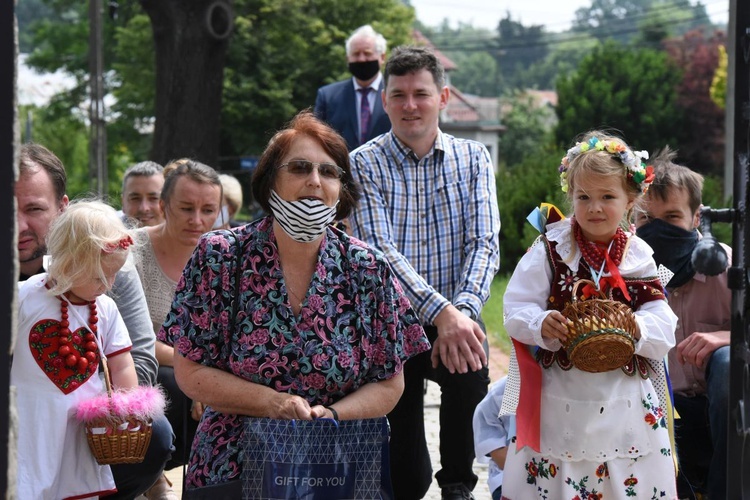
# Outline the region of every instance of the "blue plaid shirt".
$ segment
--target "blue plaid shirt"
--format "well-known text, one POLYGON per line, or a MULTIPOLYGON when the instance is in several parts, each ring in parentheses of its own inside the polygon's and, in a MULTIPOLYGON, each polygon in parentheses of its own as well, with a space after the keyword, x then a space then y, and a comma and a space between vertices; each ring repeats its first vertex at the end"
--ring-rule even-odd
POLYGON ((349 219, 354 235, 385 253, 413 306, 424 324, 433 324, 436 316, 450 303, 459 308, 468 309, 476 318, 488 299, 492 280, 499 268, 499 238, 500 223, 493 166, 487 149, 478 142, 456 138, 438 131, 434 148, 421 160, 391 132, 379 136, 351 153, 353 175, 363 188, 363 198, 349 219))

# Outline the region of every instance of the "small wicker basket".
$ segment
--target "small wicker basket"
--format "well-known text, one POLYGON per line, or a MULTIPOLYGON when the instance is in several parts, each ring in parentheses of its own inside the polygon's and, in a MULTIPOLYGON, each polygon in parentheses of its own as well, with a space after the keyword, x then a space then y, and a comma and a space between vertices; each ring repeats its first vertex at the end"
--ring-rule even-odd
POLYGON ((582 284, 595 285, 591 280, 580 280, 574 284, 572 301, 561 312, 569 321, 568 327, 569 333, 568 339, 563 344, 569 358, 575 367, 583 371, 594 373, 604 372, 620 368, 630 361, 634 353, 634 333, 636 329, 636 321, 632 310, 625 304, 607 299, 603 292, 599 291, 600 298, 592 298, 584 300, 577 300, 577 289, 582 284))
MULTIPOLYGON (((144 420, 134 417, 125 417, 112 413, 108 417, 85 423, 85 430, 89 446, 93 455, 100 465, 125 464, 139 463, 143 461, 152 436, 152 419, 144 420)), ((101 358, 106 386, 108 399, 112 408, 112 387, 106 358, 101 358)))

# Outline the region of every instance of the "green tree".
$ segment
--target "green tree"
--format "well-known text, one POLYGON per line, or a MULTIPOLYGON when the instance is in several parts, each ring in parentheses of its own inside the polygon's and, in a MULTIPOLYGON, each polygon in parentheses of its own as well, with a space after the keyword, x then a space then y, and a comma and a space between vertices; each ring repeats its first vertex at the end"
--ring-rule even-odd
POLYGON ((585 56, 598 46, 598 40, 586 34, 572 34, 568 32, 550 34, 547 39, 551 45, 550 51, 542 61, 537 61, 519 72, 517 79, 521 87, 525 88, 548 89, 554 89, 559 78, 568 76, 574 72, 585 56))
POLYGON ((517 91, 501 100, 504 111, 501 118, 501 122, 506 128, 499 145, 499 152, 500 162, 508 169, 514 170, 517 165, 521 164, 530 156, 534 155, 537 149, 542 145, 548 144, 552 138, 551 129, 551 124, 555 114, 551 109, 539 106, 530 95, 517 91))
POLYGON ((19 110, 20 128, 26 129, 28 120, 31 120, 31 139, 35 142, 43 145, 53 151, 58 156, 65 166, 68 179, 68 195, 72 198, 89 193, 88 155, 89 141, 86 125, 81 118, 66 112, 65 105, 54 99, 47 105, 42 107, 30 106, 24 106, 19 110))
POLYGON ((457 28, 452 28, 446 18, 440 26, 433 28, 426 27, 420 23, 416 22, 417 29, 425 36, 448 57, 455 62, 457 67, 450 75, 451 83, 463 92, 488 97, 498 97, 502 92, 503 78, 499 71, 497 63, 497 35, 495 31, 482 28, 477 28, 470 24, 459 23, 457 28))
POLYGON ((451 74, 451 83, 462 92, 487 97, 493 97, 499 95, 500 91, 500 80, 496 61, 489 53, 480 51, 470 52, 460 51, 450 56, 457 66, 457 70, 451 74))
POLYGON ((558 167, 564 151, 557 148, 550 142, 546 143, 540 141, 532 151, 534 152, 511 169, 504 170, 497 177, 498 204, 503 223, 500 235, 500 243, 503 272, 511 272, 530 245, 539 234, 526 219, 533 209, 544 202, 553 203, 565 213, 567 212, 567 203, 560 187, 558 167))
POLYGON ((273 132, 283 125, 297 111, 314 105, 318 86, 347 77, 344 41, 356 27, 369 23, 387 39, 390 48, 411 41, 412 9, 395 0, 353 0, 346 2, 335 0, 237 0, 235 5, 237 14, 235 32, 228 56, 224 89, 224 103, 222 121, 222 154, 229 155, 259 153, 273 132))
POLYGON ((637 33, 638 21, 642 19, 655 0, 592 0, 590 5, 576 10, 573 26, 573 31, 582 32, 587 32, 600 39, 614 39, 624 43, 637 33))
POLYGON ((138 159, 144 159, 148 157, 151 147, 151 131, 154 125, 156 92, 155 53, 149 17, 139 12, 129 19, 122 19, 115 29, 112 67, 113 71, 109 80, 110 88, 116 102, 112 103, 110 120, 108 128, 109 140, 115 148, 125 148, 131 151, 133 156, 138 159))
POLYGON ((704 5, 699 2, 693 5, 687 0, 664 0, 654 3, 646 9, 644 16, 637 22, 638 28, 638 34, 633 37, 634 41, 640 45, 656 48, 661 48, 661 43, 668 38, 680 36, 697 29, 703 29, 710 33, 714 31, 704 5))
POLYGON ((15 11, 19 29, 19 53, 29 53, 33 48, 33 41, 28 27, 33 23, 35 19, 44 18, 48 17, 52 15, 52 11, 44 0, 18 0, 15 11))
POLYGON ((509 12, 498 24, 498 50, 496 54, 499 71, 503 76, 508 87, 513 88, 523 88, 524 84, 519 76, 525 68, 537 62, 544 60, 548 52, 548 43, 544 25, 525 26, 521 23, 513 20, 509 12))
MULTIPOLYGON (((355 0, 344 2, 333 0, 234 0, 234 31, 229 45, 224 73, 217 87, 222 105, 205 119, 184 117, 183 108, 197 107, 211 96, 178 87, 156 100, 156 86, 160 78, 188 82, 200 82, 211 79, 204 65, 189 64, 191 53, 205 47, 204 38, 196 37, 162 63, 156 63, 153 34, 154 24, 140 5, 148 5, 154 16, 171 4, 176 12, 187 13, 187 6, 206 5, 199 0, 172 2, 141 2, 120 2, 116 20, 107 19, 105 25, 105 65, 107 70, 106 89, 117 98, 108 115, 109 163, 118 170, 123 158, 145 159, 154 127, 172 127, 171 136, 158 140, 174 152, 152 156, 162 160, 191 154, 193 143, 201 143, 215 131, 221 157, 260 153, 271 134, 299 110, 313 105, 318 86, 347 76, 344 41, 357 26, 370 23, 385 36, 391 47, 410 41, 414 10, 397 0, 355 0), (180 105, 169 116, 178 123, 158 123, 157 107, 166 98, 180 105), (156 68, 179 61, 179 67, 157 78, 156 68), (189 121, 194 135, 176 133, 180 121, 189 121)), ((86 3, 73 0, 44 0, 53 13, 28 27, 35 48, 28 63, 40 71, 64 70, 76 78, 77 86, 60 98, 61 106, 76 116, 86 116, 88 28, 86 3)), ((196 14, 192 19, 203 29, 205 16, 196 14)), ((158 23, 157 32, 175 27, 158 23)))
MULTIPOLYGON (((73 0, 44 0, 45 9, 38 10, 35 20, 19 26, 19 36, 27 37, 33 50, 27 60, 27 64, 39 71, 48 72, 62 71, 73 77, 75 83, 73 88, 55 96, 46 108, 34 111, 34 140, 47 146, 62 159, 68 174, 69 193, 73 195, 88 192, 90 180, 88 169, 88 138, 86 126, 88 86, 88 26, 87 3, 73 0), (71 147, 85 154, 81 157, 75 157, 67 151, 71 147)), ((115 200, 119 191, 120 176, 134 156, 131 146, 138 140, 143 144, 148 144, 148 140, 126 121, 120 109, 127 109, 128 104, 119 101, 108 112, 108 136, 109 194, 115 200)), ((111 61, 116 60, 116 50, 115 21, 107 17, 104 24, 104 60, 108 70, 105 79, 105 91, 110 91, 118 85, 117 72, 111 71, 111 61)), ((141 10, 137 4, 123 3, 118 10, 118 22, 126 22, 141 10)), ((144 160, 148 146, 141 146, 142 155, 136 157, 144 160)))
POLYGON ((680 127, 685 115, 677 103, 676 89, 681 79, 681 71, 664 53, 648 49, 635 49, 619 46, 612 42, 606 42, 584 58, 575 74, 558 81, 558 123, 555 136, 559 146, 569 146, 574 138, 587 130, 603 128, 620 131, 628 143, 635 148, 654 151, 668 144, 679 144, 682 134, 680 127))
POLYGON ((698 27, 704 27, 713 32, 713 27, 704 5, 698 0, 694 4, 689 0, 592 0, 591 5, 577 9, 573 28, 574 32, 587 32, 601 40, 612 39, 622 43, 634 42, 657 48, 660 41, 671 36, 679 36, 698 27))

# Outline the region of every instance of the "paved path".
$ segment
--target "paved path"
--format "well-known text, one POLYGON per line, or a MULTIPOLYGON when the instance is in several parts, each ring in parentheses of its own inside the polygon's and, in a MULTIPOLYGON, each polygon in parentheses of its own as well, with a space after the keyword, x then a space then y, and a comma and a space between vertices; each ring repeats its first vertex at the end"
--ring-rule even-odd
MULTIPOLYGON (((437 384, 430 382, 425 397, 425 420, 428 445, 435 473, 439 470, 439 419, 440 389, 437 384)), ((505 374, 508 365, 506 356, 498 349, 492 348, 490 362, 490 378, 494 382, 505 374)), ((474 471, 480 477, 474 492, 475 500, 491 500, 491 495, 487 486, 487 465, 474 463, 474 471)), ((167 471, 167 475, 174 484, 175 492, 181 493, 182 481, 182 468, 167 471)), ((440 490, 434 478, 425 500, 440 500, 440 490)), ((145 500, 143 496, 136 500, 145 500)))
MULTIPOLYGON (((440 469, 439 452, 439 421, 440 389, 437 384, 429 382, 425 399, 425 424, 427 435, 427 439, 433 466, 433 474, 440 469)), ((498 348, 491 347, 489 365, 491 382, 496 381, 507 373, 508 357, 498 348)), ((484 464, 478 464, 475 460, 474 471, 480 478, 473 492, 476 500, 492 500, 487 484, 488 466, 484 464)), ((425 499, 428 500, 440 500, 441 496, 437 482, 434 477, 425 499)))
MULTIPOLYGON (((440 468, 439 441, 439 419, 440 397, 440 388, 436 383, 429 382, 425 399, 425 425, 428 445, 431 457, 433 470, 433 480, 425 498, 427 500, 441 500, 441 493, 434 475, 440 468)), ((475 460, 474 467, 474 471, 479 477, 478 482, 473 492, 476 500, 492 500, 487 485, 487 477, 488 469, 486 464, 478 464, 475 460)))

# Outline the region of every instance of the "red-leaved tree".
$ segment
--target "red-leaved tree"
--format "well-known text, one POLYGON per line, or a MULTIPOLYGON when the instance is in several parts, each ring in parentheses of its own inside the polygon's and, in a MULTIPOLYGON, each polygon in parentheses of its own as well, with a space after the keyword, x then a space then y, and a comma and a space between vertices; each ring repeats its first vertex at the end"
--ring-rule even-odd
POLYGON ((710 95, 711 84, 719 61, 719 45, 726 46, 726 34, 718 30, 708 37, 701 30, 694 30, 679 38, 665 41, 665 49, 669 55, 683 71, 683 78, 677 89, 678 95, 677 104, 685 110, 685 121, 682 125, 682 143, 673 145, 679 149, 679 161, 702 174, 723 175, 724 143, 724 111, 713 102, 710 95))

